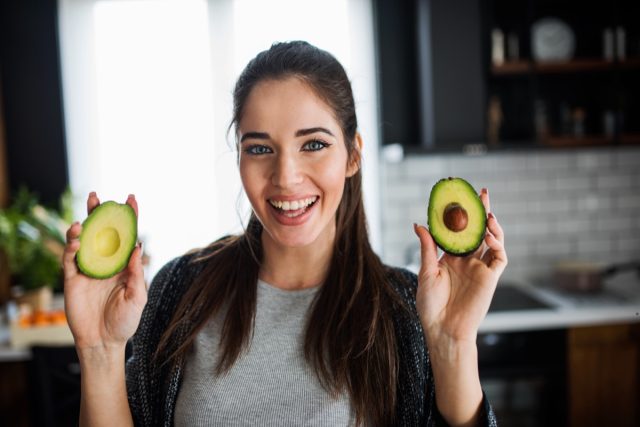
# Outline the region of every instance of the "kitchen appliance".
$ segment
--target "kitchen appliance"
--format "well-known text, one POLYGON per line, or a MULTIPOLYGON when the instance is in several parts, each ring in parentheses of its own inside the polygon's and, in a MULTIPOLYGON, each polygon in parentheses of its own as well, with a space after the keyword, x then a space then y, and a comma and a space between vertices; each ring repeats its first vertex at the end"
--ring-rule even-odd
POLYGON ((536 331, 480 334, 477 339, 480 378, 483 389, 496 414, 500 426, 504 427, 565 426, 567 417, 566 368, 566 330, 538 330, 536 331))
POLYGON ((594 293, 601 292, 606 279, 622 271, 636 270, 640 278, 640 261, 633 261, 605 266, 597 263, 578 261, 564 261, 557 264, 554 269, 554 274, 553 283, 562 290, 572 292, 581 292, 594 293))
MULTIPOLYGON (((566 415, 566 387, 565 382, 566 334, 565 330, 545 330, 541 331, 524 331, 500 333, 480 333, 477 340, 480 376, 483 389, 498 418, 499 425, 503 427, 516 426, 520 427, 565 425, 566 415)), ((539 300, 513 283, 501 282, 496 289, 489 312, 504 312, 526 310, 551 310, 552 307, 539 300)))
POLYGON ((498 285, 494 293, 489 310, 489 312, 522 310, 541 309, 548 309, 552 307, 533 297, 521 289, 517 285, 510 283, 505 283, 501 282, 498 285))

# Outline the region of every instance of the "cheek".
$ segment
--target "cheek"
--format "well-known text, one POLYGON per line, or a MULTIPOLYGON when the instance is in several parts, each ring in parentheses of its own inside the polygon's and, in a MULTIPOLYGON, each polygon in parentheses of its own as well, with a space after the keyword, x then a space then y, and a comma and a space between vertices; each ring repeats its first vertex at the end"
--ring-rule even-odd
POLYGON ((346 177, 345 169, 341 162, 333 162, 324 169, 319 177, 320 181, 319 185, 324 188, 325 192, 329 192, 332 197, 339 200, 342 196, 346 177))
POLYGON ((253 202, 259 192, 260 192, 261 188, 260 170, 253 165, 250 165, 250 162, 240 160, 239 171, 242 185, 247 195, 251 202, 253 202))

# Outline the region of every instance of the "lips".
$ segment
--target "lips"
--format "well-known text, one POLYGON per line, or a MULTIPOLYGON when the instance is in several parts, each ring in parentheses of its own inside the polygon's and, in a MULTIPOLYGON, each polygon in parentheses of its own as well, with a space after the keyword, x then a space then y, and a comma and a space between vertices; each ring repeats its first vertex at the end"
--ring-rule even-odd
POLYGON ((306 197, 291 199, 272 198, 268 200, 271 209, 277 221, 284 225, 299 225, 306 221, 319 198, 318 196, 309 196, 311 197, 306 197))

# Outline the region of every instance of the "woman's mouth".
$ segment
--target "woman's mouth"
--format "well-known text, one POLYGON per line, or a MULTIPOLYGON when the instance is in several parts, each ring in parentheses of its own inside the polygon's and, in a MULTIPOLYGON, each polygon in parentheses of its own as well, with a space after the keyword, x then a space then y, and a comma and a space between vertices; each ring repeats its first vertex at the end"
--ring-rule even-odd
POLYGON ((287 218, 292 219, 300 217, 311 209, 315 204, 318 199, 318 196, 311 196, 313 197, 304 198, 297 200, 288 200, 284 201, 280 200, 268 199, 269 203, 274 209, 277 214, 282 217, 283 216, 287 218))

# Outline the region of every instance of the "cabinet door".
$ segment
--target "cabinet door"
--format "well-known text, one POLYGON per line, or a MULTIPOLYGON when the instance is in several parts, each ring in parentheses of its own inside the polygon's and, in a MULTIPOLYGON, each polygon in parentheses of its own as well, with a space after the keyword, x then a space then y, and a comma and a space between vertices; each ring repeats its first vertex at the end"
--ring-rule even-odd
POLYGON ((571 426, 640 426, 640 341, 640 324, 578 328, 570 329, 568 336, 568 368, 569 418, 571 426))
MULTIPOLYGON (((6 154, 5 131, 4 122, 4 112, 0 101, 0 210, 1 209, 7 206, 9 199, 9 191, 7 165, 6 154)), ((0 304, 9 299, 10 295, 10 289, 8 263, 6 256, 1 250, 0 252, 0 304)), ((0 100, 2 99, 2 87, 0 82, 0 100)))
MULTIPOLYGON (((2 107, 2 103, 0 102, 0 209, 5 207, 8 204, 9 198, 8 171, 7 166, 5 134, 5 128, 4 111, 2 107)), ((2 99, 2 86, 0 81, 0 100, 2 99)))
POLYGON ((380 96, 381 101, 380 115, 383 144, 398 143, 418 149, 457 151, 467 144, 476 144, 484 140, 485 94, 484 75, 482 59, 481 3, 477 0, 460 0, 453 2, 446 0, 374 0, 380 96))

